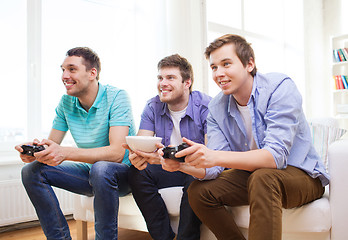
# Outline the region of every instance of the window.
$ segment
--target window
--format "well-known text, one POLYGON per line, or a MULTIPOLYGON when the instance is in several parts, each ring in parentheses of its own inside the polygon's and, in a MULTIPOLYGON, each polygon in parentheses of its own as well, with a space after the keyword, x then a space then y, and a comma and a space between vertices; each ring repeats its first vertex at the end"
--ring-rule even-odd
POLYGON ((54 109, 65 90, 61 80, 61 71, 60 66, 64 59, 67 50, 77 46, 88 46, 97 52, 101 60, 100 83, 109 84, 126 90, 130 96, 132 101, 133 112, 137 127, 140 120, 140 115, 146 100, 156 94, 156 68, 157 60, 154 53, 155 45, 151 38, 155 35, 155 23, 151 13, 151 5, 155 1, 148 1, 149 6, 141 5, 140 1, 113 1, 109 0, 97 1, 75 0, 61 0, 57 1, 42 1, 42 100, 42 120, 44 136, 48 134, 55 114, 54 109), (149 25, 144 34, 139 34, 144 24, 149 25), (64 14, 67 10, 67 5, 74 14, 64 14), (149 77, 153 76, 152 85, 149 77), (151 58, 145 56, 152 56, 151 58))
MULTIPOLYGON (((26 0, 13 0, 0 3, 0 30, 2 34, 0 48, 2 55, 0 59, 0 64, 2 67, 2 86, 0 89, 0 100, 2 105, 0 123, 0 142, 5 142, 24 141, 24 130, 26 129, 27 115, 27 107, 26 103, 27 95, 27 86, 26 82, 27 68, 26 41, 26 0)), ((2 144, 0 148, 7 147, 2 144)))
POLYGON ((156 86, 157 78, 157 63, 161 56, 158 47, 159 37, 157 13, 160 0, 147 0, 146 2, 139 0, 120 1, 116 0, 52 0, 48 1, 36 0, 12 0, 0 3, 0 16, 2 36, 1 47, 2 53, 1 64, 4 68, 3 83, 0 96, 4 114, 0 120, 0 142, 6 142, 6 149, 13 149, 14 145, 36 137, 40 139, 48 136, 55 113, 55 109, 61 97, 66 92, 61 80, 61 71, 60 67, 65 57, 67 50, 79 46, 88 46, 97 52, 101 60, 101 65, 100 83, 109 84, 126 90, 131 99, 135 123, 138 128, 141 113, 147 100, 157 94, 156 86))
MULTIPOLYGON (((224 34, 231 33, 243 36, 252 46, 255 52, 256 64, 258 71, 262 73, 273 72, 282 72, 293 78, 303 96, 305 90, 304 53, 303 32, 303 0, 266 0, 262 1, 256 0, 206 0, 207 4, 208 38, 208 44, 216 38, 224 34)), ((211 78, 208 80, 209 86, 209 94, 213 96, 220 91, 211 78)))

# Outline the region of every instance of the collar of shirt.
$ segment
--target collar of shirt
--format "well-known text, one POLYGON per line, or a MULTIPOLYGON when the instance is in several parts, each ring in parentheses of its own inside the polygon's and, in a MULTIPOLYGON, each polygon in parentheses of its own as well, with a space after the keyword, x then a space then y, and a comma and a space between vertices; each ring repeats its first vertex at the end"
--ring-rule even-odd
MULTIPOLYGON (((99 108, 102 101, 103 96, 106 91, 106 90, 105 86, 99 83, 98 84, 98 91, 97 96, 93 104, 90 109, 95 108, 99 108)), ((78 98, 77 97, 73 97, 73 102, 79 110, 84 111, 85 111, 78 100, 78 98)))
MULTIPOLYGON (((194 119, 193 116, 194 116, 194 112, 193 105, 194 105, 192 99, 192 94, 189 95, 189 100, 185 115, 181 118, 183 118, 187 115, 188 116, 192 119, 194 119)), ((167 116, 171 118, 170 116, 170 112, 168 106, 168 104, 166 103, 161 102, 162 104, 161 110, 161 114, 162 116, 166 114, 167 116)), ((159 98, 158 95, 157 97, 159 98)))

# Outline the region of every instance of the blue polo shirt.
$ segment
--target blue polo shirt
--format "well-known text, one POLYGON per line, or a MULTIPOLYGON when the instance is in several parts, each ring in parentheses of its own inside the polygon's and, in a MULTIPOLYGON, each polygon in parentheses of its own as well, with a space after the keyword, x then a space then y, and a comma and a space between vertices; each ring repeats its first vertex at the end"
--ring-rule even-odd
MULTIPOLYGON (((208 104, 212 98, 205 94, 198 91, 193 91, 190 95, 188 104, 185 115, 182 118, 180 122, 180 128, 181 136, 189 139, 195 142, 204 144, 204 136, 207 132, 207 127, 206 118, 208 114, 208 104)), ((162 139, 162 143, 167 147, 170 143, 170 139, 173 129, 173 124, 168 107, 166 103, 161 102, 159 96, 156 96, 148 101, 141 116, 141 120, 139 129, 149 130, 154 132, 156 136, 161 137, 162 139)))
MULTIPOLYGON (((110 145, 109 138, 109 130, 111 126, 129 126, 129 135, 135 135, 135 130, 131 106, 127 93, 125 91, 109 85, 103 85, 99 83, 99 88, 97 96, 92 106, 88 112, 82 107, 77 97, 67 95, 63 95, 57 108, 56 109, 56 116, 53 122, 53 128, 65 132, 69 130, 78 148, 96 148, 110 145)), ((128 151, 126 151, 122 162, 130 165, 128 157, 128 151)))

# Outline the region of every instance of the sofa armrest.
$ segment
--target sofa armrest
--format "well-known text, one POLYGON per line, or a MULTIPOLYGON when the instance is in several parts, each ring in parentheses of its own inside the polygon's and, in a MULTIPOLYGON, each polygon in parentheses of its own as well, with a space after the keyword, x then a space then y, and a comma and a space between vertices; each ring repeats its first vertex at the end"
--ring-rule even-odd
POLYGON ((348 198, 348 188, 347 173, 348 165, 347 167, 348 145, 348 139, 343 139, 337 141, 333 143, 329 146, 328 155, 329 164, 330 184, 329 188, 330 198, 330 204, 332 219, 331 239, 337 240, 338 239, 348 239, 348 232, 346 228, 346 224, 348 221, 348 210, 347 206, 348 198))

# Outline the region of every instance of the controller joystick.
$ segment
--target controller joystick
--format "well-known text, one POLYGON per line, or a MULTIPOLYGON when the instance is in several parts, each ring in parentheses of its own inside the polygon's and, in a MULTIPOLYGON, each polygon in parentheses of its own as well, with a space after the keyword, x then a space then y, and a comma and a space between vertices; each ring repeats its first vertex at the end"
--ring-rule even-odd
POLYGON ((39 152, 45 149, 44 146, 40 145, 22 145, 21 148, 23 149, 23 153, 22 151, 21 154, 25 154, 30 156, 34 156, 34 153, 39 152))
POLYGON ((189 145, 187 143, 183 143, 175 147, 167 147, 163 148, 163 154, 164 152, 163 158, 168 158, 174 160, 176 160, 180 162, 184 162, 185 160, 185 156, 180 158, 176 158, 175 155, 176 153, 189 147, 189 145))

